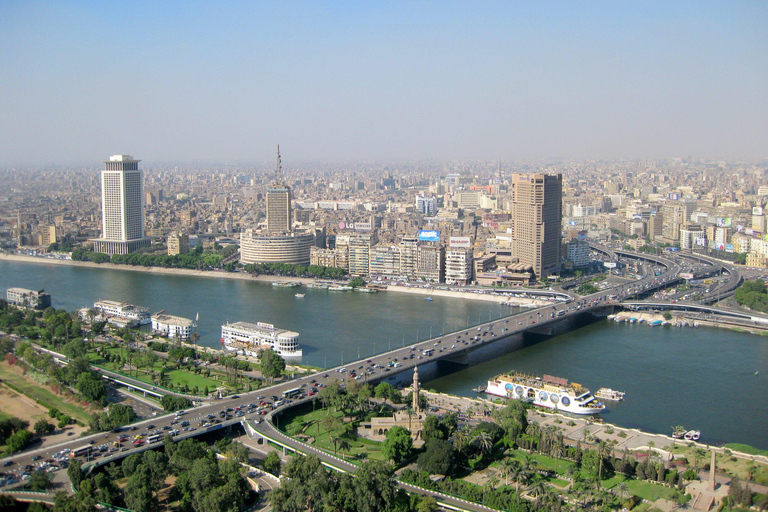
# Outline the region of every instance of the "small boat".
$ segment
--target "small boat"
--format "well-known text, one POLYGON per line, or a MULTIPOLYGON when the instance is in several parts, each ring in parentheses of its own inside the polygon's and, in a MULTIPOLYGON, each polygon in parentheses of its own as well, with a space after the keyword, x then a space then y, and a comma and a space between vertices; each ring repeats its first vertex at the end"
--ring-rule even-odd
POLYGON ((625 398, 625 393, 623 392, 613 390, 609 388, 601 388, 595 393, 595 397, 608 400, 617 401, 623 401, 625 398))
POLYGON ((681 439, 685 437, 686 432, 683 426, 676 426, 673 431, 672 436, 675 439, 681 439))
POLYGON ((695 441, 699 440, 700 436, 700 431, 695 430, 691 430, 687 432, 686 432, 683 439, 695 441))
POLYGON ((304 298, 305 296, 305 294, 301 293, 297 293, 296 292, 295 297, 300 298, 304 298))
POLYGON ((434 300, 430 297, 426 297, 425 300, 427 301, 431 301, 434 300))
POLYGON ((485 392, 486 388, 486 386, 484 385, 483 385, 473 388, 473 392, 477 393, 481 393, 485 392))

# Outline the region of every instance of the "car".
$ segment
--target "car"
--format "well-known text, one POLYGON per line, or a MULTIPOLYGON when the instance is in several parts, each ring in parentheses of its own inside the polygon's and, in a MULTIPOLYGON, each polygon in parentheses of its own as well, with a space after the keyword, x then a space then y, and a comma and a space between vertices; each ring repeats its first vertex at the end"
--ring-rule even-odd
POLYGON ((43 457, 39 455, 36 455, 32 457, 33 462, 34 461, 39 460, 43 457))

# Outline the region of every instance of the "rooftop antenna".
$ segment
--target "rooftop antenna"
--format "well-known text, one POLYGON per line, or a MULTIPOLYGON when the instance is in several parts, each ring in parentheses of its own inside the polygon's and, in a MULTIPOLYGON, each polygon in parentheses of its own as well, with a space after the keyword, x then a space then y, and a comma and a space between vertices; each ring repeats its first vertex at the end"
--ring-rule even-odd
POLYGON ((277 150, 277 165, 275 175, 275 184, 280 185, 278 184, 282 184, 282 178, 281 159, 280 155, 279 144, 278 143, 277 150))

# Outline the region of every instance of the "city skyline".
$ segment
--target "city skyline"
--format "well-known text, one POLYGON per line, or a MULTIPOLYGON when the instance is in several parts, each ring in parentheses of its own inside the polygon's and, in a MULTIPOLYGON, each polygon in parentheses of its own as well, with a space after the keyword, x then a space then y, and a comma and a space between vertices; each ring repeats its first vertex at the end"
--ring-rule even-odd
POLYGON ((269 162, 279 142, 295 161, 531 160, 546 159, 765 158, 768 139, 768 55, 764 27, 768 25, 768 6, 760 2, 648 4, 489 4, 473 5, 420 3, 394 6, 330 4, 326 5, 236 3, 223 10, 200 4, 32 4, 13 2, 0 6, 0 44, 5 59, 0 106, 7 121, 0 133, 0 167, 97 162, 105 153, 140 153, 145 162, 269 162))

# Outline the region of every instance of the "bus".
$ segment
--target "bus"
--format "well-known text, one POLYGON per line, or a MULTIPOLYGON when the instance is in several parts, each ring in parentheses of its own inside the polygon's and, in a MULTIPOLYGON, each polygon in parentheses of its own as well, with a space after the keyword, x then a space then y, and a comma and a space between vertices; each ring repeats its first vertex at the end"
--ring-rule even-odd
POLYGON ((76 449, 71 452, 71 457, 77 457, 88 454, 91 451, 92 447, 91 445, 86 445, 84 446, 76 449))
POLYGON ((301 393, 302 389, 301 387, 297 387, 299 388, 290 389, 283 392, 282 394, 284 398, 292 398, 297 396, 301 393))
POLYGON ((433 349, 430 348, 428 349, 423 350, 423 355, 427 356, 431 356, 433 352, 433 349))
POLYGON ((150 436, 147 438, 147 442, 151 444, 152 443, 156 443, 154 442, 160 441, 162 436, 160 434, 156 434, 151 436, 150 436))

